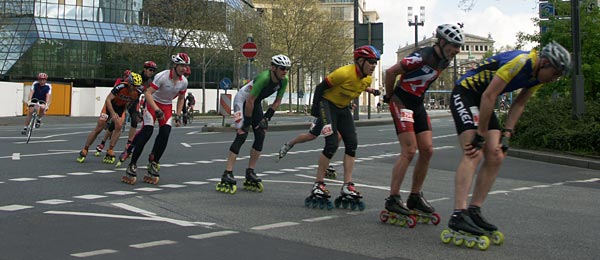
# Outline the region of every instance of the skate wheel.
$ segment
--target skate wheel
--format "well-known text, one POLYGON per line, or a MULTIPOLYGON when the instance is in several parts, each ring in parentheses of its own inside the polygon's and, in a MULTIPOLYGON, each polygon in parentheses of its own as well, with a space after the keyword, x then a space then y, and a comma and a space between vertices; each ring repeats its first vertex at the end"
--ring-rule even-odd
POLYGON ((309 197, 305 198, 305 199, 304 203, 306 207, 310 207, 311 203, 311 199, 312 198, 309 197))
POLYGON ((416 216, 409 215, 411 216, 407 216, 407 224, 409 228, 414 228, 416 226, 417 222, 416 218, 414 217, 416 216))
POLYGON ((317 198, 313 198, 311 202, 312 208, 316 208, 318 206, 319 202, 317 198))
POLYGON ((117 168, 121 166, 122 162, 120 161, 119 161, 115 164, 115 168, 117 168))
POLYGON ((404 227, 406 225, 407 221, 407 219, 405 218, 400 218, 396 217, 396 224, 402 227, 404 227))
POLYGON ((491 242, 496 245, 502 245, 504 241, 504 234, 499 231, 494 231, 491 235, 491 242))
POLYGON ((440 215, 437 213, 433 213, 430 219, 431 223, 435 225, 438 225, 440 223, 441 219, 440 215))
POLYGON ((446 229, 445 229, 441 232, 440 237, 442 242, 446 244, 448 244, 452 239, 452 234, 450 230, 446 229))
POLYGON ((326 206, 327 206, 327 210, 329 210, 333 209, 333 203, 331 201, 327 201, 326 206))
POLYGON ((334 204, 336 208, 339 208, 341 206, 342 202, 340 198, 336 198, 334 201, 334 204))
POLYGON ((222 190, 221 185, 221 184, 222 183, 218 182, 215 187, 216 191, 220 191, 219 192, 222 190))
POLYGON ((473 248, 477 243, 477 241, 473 240, 466 240, 465 243, 466 247, 469 248, 473 248))
POLYGON ((358 204, 358 208, 361 212, 362 211, 365 209, 365 203, 362 201, 360 201, 356 204, 358 204))
POLYGON ((259 182, 257 183, 257 187, 256 191, 261 192, 259 193, 263 192, 264 188, 263 184, 261 183, 263 182, 259 182))
POLYGON ((231 188, 229 188, 229 193, 231 194, 235 194, 237 190, 237 186, 233 185, 235 186, 231 186, 231 188))
POLYGON ((101 152, 97 152, 99 151, 95 152, 94 156, 95 154, 95 157, 99 157, 101 154, 101 152))
POLYGON ((345 209, 347 209, 349 205, 349 202, 346 200, 340 199, 342 203, 342 207, 345 209))
POLYGON ((484 251, 488 249, 490 245, 490 241, 488 237, 484 236, 480 236, 477 244, 478 248, 482 251, 484 251))
POLYGON ((356 210, 357 206, 357 203, 354 201, 350 201, 350 206, 351 210, 356 210))
POLYGON ((382 210, 380 213, 379 218, 381 222, 386 223, 388 221, 389 217, 388 212, 386 210, 382 210))
POLYGON ((452 242, 455 244, 453 245, 460 246, 463 244, 464 240, 462 238, 452 237, 452 242))
POLYGON ((319 208, 321 209, 325 209, 326 205, 326 201, 322 200, 320 200, 319 203, 319 208))
POLYGON ((85 161, 85 157, 79 157, 81 158, 77 158, 76 161, 80 163, 83 163, 85 161))

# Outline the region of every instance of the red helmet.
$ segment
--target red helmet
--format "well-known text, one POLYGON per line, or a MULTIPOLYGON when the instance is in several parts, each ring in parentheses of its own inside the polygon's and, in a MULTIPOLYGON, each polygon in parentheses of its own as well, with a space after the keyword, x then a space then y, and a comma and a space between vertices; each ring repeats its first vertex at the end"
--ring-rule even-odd
POLYGON ((175 64, 190 65, 190 58, 187 53, 177 53, 176 55, 172 55, 171 61, 175 64))
POLYGON ((144 68, 152 68, 156 70, 157 68, 157 64, 153 61, 146 61, 144 64, 144 68))
POLYGON ((37 76, 38 80, 44 79, 48 79, 48 75, 47 74, 42 72, 43 73, 39 73, 37 76))
POLYGON ((370 45, 363 45, 365 46, 361 46, 354 50, 354 60, 359 59, 357 58, 374 59, 380 60, 380 54, 378 50, 374 47, 370 45))
POLYGON ((132 73, 131 70, 127 69, 129 70, 125 70, 122 77, 124 79, 130 78, 129 77, 131 74, 132 73))

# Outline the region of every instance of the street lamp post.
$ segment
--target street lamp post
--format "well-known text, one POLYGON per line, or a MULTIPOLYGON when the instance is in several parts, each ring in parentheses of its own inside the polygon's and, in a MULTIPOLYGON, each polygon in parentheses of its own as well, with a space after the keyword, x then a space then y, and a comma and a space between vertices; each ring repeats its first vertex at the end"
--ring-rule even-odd
POLYGON ((421 5, 420 10, 420 14, 418 15, 414 14, 414 23, 412 19, 413 13, 412 7, 408 7, 408 23, 409 27, 414 25, 415 29, 415 49, 418 49, 418 26, 424 26, 425 16, 425 7, 421 5), (420 22, 419 19, 419 15, 420 17, 420 22))

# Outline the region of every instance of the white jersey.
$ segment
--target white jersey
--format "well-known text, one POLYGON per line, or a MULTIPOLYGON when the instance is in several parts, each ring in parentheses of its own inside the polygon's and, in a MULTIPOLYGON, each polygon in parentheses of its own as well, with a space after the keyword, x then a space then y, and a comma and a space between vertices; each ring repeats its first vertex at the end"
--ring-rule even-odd
POLYGON ((149 85, 156 90, 152 95, 155 102, 163 104, 172 104, 172 100, 176 98, 179 94, 184 95, 187 89, 188 83, 187 79, 183 76, 179 76, 179 80, 174 84, 172 78, 177 76, 171 70, 165 70, 155 75, 154 81, 149 85))

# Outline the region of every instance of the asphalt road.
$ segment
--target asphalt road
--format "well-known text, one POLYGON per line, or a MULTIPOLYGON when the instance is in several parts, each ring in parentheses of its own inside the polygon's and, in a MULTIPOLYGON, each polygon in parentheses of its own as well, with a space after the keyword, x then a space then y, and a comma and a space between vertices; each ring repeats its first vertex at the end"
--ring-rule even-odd
MULTIPOLYGON (((277 150, 285 141, 307 130, 270 131, 257 169, 264 181, 265 191, 257 194, 243 190, 239 178, 237 194, 233 195, 215 192, 215 184, 224 169, 228 148, 234 136, 232 132, 200 132, 200 126, 217 123, 220 119, 203 119, 190 126, 173 129, 167 150, 161 161, 161 182, 157 186, 141 183, 131 186, 118 181, 125 169, 105 164, 91 153, 83 164, 77 163, 75 159, 94 123, 82 120, 77 123, 46 124, 35 132, 31 143, 25 145, 16 125, 0 126, 0 259, 274 259, 576 259, 595 259, 600 255, 595 236, 600 227, 600 202, 600 171, 510 157, 506 161, 482 211, 489 220, 498 225, 507 238, 502 246, 491 246, 486 252, 442 243, 439 237, 452 210, 454 172, 460 155, 451 117, 433 118, 435 153, 423 191, 442 217, 440 225, 419 224, 413 229, 380 223, 379 215, 389 191, 390 172, 400 150, 391 124, 358 127, 359 146, 354 177, 358 189, 364 194, 365 211, 353 211, 341 209, 325 210, 306 208, 303 202, 314 180, 316 161, 323 145, 323 139, 298 145, 278 164, 275 159, 277 150)), ((234 174, 242 178, 253 139, 250 135, 240 154, 234 174)), ((341 184, 339 180, 327 182, 334 196, 338 193, 341 184)), ((152 139, 140 159, 140 174, 152 144, 152 139)), ((307 122, 306 117, 282 118, 280 122, 307 122)), ((341 172, 342 148, 332 161, 341 172)), ((409 190, 412 167, 401 189, 409 190)), ((125 144, 122 138, 117 150, 125 144)))

